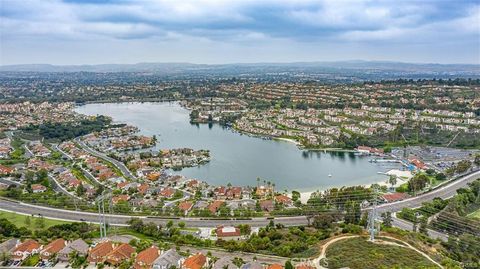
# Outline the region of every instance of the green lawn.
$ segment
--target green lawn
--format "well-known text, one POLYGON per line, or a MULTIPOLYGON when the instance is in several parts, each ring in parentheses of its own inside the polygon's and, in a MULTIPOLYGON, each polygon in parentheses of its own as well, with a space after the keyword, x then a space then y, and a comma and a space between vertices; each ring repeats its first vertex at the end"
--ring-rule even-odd
POLYGON ((369 242, 365 238, 359 237, 360 238, 345 239, 332 244, 327 250, 326 255, 328 262, 328 269, 347 267, 353 269, 386 268, 438 268, 438 267, 422 256, 413 250, 397 246, 393 246, 381 245, 369 242))
POLYGON ((468 215, 468 217, 473 218, 479 219, 480 221, 480 209, 478 209, 478 210, 468 215))
POLYGON ((22 262, 22 266, 27 266, 31 267, 34 266, 39 263, 40 259, 40 258, 39 254, 35 254, 30 256, 22 262))
MULTIPOLYGON (((42 229, 38 227, 37 228, 36 221, 37 217, 31 217, 30 215, 30 225, 27 225, 26 220, 27 216, 19 214, 4 211, 0 211, 0 218, 5 218, 14 224, 18 227, 26 227, 30 229, 31 230, 42 229)), ((45 218, 44 221, 44 228, 47 228, 55 225, 68 223, 70 222, 55 220, 45 218)))

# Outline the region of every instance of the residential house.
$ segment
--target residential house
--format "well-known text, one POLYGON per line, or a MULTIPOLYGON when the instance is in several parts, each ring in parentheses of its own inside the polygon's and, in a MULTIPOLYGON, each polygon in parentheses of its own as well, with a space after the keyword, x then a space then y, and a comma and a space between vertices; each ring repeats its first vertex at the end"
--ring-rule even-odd
POLYGON ((222 257, 217 261, 215 263, 213 266, 213 269, 237 269, 238 267, 233 263, 232 258, 232 257, 227 255, 222 257))
POLYGON ((51 242, 43 248, 43 249, 40 253, 40 255, 41 259, 45 261, 49 260, 56 254, 64 248, 65 248, 66 244, 66 242, 62 237, 51 242))
POLYGON ((136 269, 151 269, 156 259, 160 256, 161 252, 159 248, 155 246, 146 249, 138 253, 135 260, 134 267, 136 269))
POLYGON ((46 187, 40 184, 32 184, 31 187, 33 193, 42 193, 46 191, 47 189, 46 187))
POLYGON ((174 250, 176 249, 171 249, 161 254, 153 263, 153 269, 169 269, 172 267, 181 268, 184 259, 174 250))
POLYGON ((242 239, 240 229, 232 226, 220 226, 216 228, 216 234, 218 239, 229 240, 238 240, 242 239))
POLYGON ((401 193, 395 192, 397 193, 388 193, 383 195, 382 197, 385 202, 389 203, 399 201, 406 199, 410 197, 407 193, 401 193))
POLYGON ((182 269, 200 269, 206 265, 207 263, 207 257, 201 253, 199 253, 186 258, 182 265, 182 269))
POLYGON ((288 206, 292 206, 293 204, 293 203, 292 199, 288 197, 285 195, 278 195, 275 197, 275 201, 279 204, 281 204, 288 207, 288 206))
POLYGON ((168 199, 173 197, 175 193, 175 189, 168 187, 160 191, 160 196, 162 196, 168 199))
POLYGON ((42 249, 42 245, 41 245, 36 241, 32 239, 29 239, 15 247, 12 252, 12 260, 16 261, 20 261, 23 260, 29 256, 33 254, 35 254, 39 253, 42 249))
POLYGON ((119 195, 112 197, 112 202, 113 204, 117 204, 122 201, 125 202, 127 202, 130 198, 130 196, 129 195, 125 195, 121 194, 123 195, 119 195))
POLYGON ((15 238, 14 238, 7 240, 0 244, 0 255, 3 254, 8 254, 12 253, 12 251, 19 243, 20 245, 20 240, 15 238))
POLYGON ((105 242, 98 243, 97 245, 89 250, 89 254, 87 260, 92 263, 100 263, 105 261, 107 255, 114 249, 114 245, 113 242, 109 241, 105 241, 105 242))
POLYGON ((274 210, 274 204, 272 200, 264 200, 260 201, 260 208, 264 211, 270 212, 274 210))
POLYGON ((86 256, 88 253, 89 245, 82 240, 82 239, 78 239, 76 240, 71 242, 66 245, 63 249, 58 252, 57 256, 59 260, 63 262, 67 262, 71 253, 74 252, 81 256, 86 256))
POLYGON ((107 262, 112 265, 118 265, 124 261, 130 259, 135 252, 135 249, 127 243, 123 243, 116 247, 109 253, 107 254, 106 258, 106 262, 107 262))
POLYGON ((187 215, 190 210, 192 209, 193 205, 193 203, 188 201, 183 201, 181 202, 180 202, 178 206, 179 210, 180 210, 185 214, 183 215, 187 215))
POLYGON ((12 173, 15 169, 11 167, 3 165, 0 164, 0 175, 8 175, 12 173))
POLYGON ((224 201, 221 201, 217 200, 213 202, 208 206, 209 211, 213 214, 216 214, 220 208, 224 203, 224 201))

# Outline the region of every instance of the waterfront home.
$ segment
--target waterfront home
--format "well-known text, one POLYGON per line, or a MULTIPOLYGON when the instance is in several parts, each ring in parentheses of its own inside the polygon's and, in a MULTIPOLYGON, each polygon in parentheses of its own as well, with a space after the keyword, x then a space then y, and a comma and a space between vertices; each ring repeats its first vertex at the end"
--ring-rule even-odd
POLYGON ((15 261, 21 261, 28 257, 28 256, 39 253, 42 249, 42 245, 41 245, 36 241, 32 239, 29 239, 22 243, 21 243, 15 247, 12 251, 12 260, 15 261))
POLYGON ((126 260, 130 259, 135 252, 135 249, 127 243, 123 243, 114 248, 111 252, 107 254, 106 258, 106 262, 114 266, 119 264, 126 260))
POLYGON ((199 253, 186 258, 182 265, 182 269, 200 269, 204 267, 207 263, 207 257, 201 253, 199 253))
POLYGON ((89 254, 87 260, 91 263, 100 263, 105 261, 107 255, 114 249, 114 245, 113 242, 109 241, 105 241, 105 242, 98 243, 97 245, 89 250, 89 254))
POLYGON ((76 252, 79 256, 86 256, 89 248, 87 243, 86 243, 81 239, 77 239, 67 244, 63 249, 58 252, 57 256, 61 262, 67 262, 69 259, 69 257, 72 252, 76 252))
POLYGON ((51 259, 53 257, 61 250, 66 247, 66 242, 62 237, 51 242, 43 248, 44 249, 40 252, 40 256, 42 260, 47 261, 51 259))
POLYGON ((242 239, 240 229, 232 226, 220 226, 215 229, 218 240, 219 239, 228 240, 238 240, 242 239))
POLYGON ((240 187, 231 187, 227 189, 226 194, 226 198, 229 199, 241 199, 242 195, 242 188, 240 187))
POLYGON ((173 267, 180 268, 181 268, 184 258, 177 253, 175 249, 171 249, 167 251, 162 253, 153 263, 153 269, 169 269, 173 267))
POLYGON ((152 268, 154 263, 156 259, 160 256, 161 252, 159 248, 155 246, 151 246, 151 247, 144 250, 138 253, 136 257, 135 262, 133 267, 136 269, 148 269, 152 268))

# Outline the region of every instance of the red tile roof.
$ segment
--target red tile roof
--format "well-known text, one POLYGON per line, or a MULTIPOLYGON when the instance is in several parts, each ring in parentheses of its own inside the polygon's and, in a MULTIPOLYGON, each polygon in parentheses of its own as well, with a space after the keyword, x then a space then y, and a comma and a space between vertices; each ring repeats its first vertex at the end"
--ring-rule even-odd
POLYGON ((187 268, 188 269, 200 269, 205 265, 206 261, 206 256, 200 253, 197 254, 189 257, 183 262, 183 267, 187 268))
POLYGON ((272 264, 268 266, 267 265, 267 269, 283 269, 283 266, 279 264, 272 264))
POLYGON ((97 244, 94 248, 93 248, 89 251, 88 260, 90 262, 95 262, 95 263, 99 262, 103 262, 106 258, 107 254, 108 254, 113 250, 114 246, 113 242, 109 241, 108 241, 97 244))
POLYGON ((236 237, 241 235, 240 229, 235 227, 230 226, 224 227, 225 226, 220 226, 216 228, 216 231, 217 237, 236 237))
POLYGON ((151 247, 146 249, 142 251, 137 255, 134 266, 135 269, 142 269, 151 268, 153 263, 160 255, 160 251, 157 246, 153 246, 151 247))
POLYGON ((41 246, 38 242, 32 239, 30 239, 26 241, 17 246, 12 252, 13 253, 18 252, 16 251, 25 252, 30 252, 30 253, 34 250, 39 249, 41 246))
POLYGON ((208 210, 209 209, 211 213, 216 213, 219 209, 224 203, 223 201, 218 201, 218 200, 213 202, 208 206, 208 210))
POLYGON ((111 264, 114 265, 118 264, 127 259, 131 258, 132 254, 135 253, 135 249, 127 243, 123 243, 115 248, 109 253, 107 254, 106 261, 111 264))
POLYGON ((389 202, 393 202, 403 200, 409 197, 409 195, 405 193, 401 193, 395 192, 397 193, 392 193, 384 194, 383 197, 385 201, 389 202))
POLYGON ((46 246, 45 246, 41 252, 41 257, 43 260, 47 260, 53 257, 52 256, 52 255, 57 253, 61 250, 66 246, 66 242, 62 237, 51 242, 46 246))
POLYGON ((179 203, 178 208, 183 211, 188 211, 192 208, 193 204, 193 203, 186 201, 182 201, 184 202, 179 203))

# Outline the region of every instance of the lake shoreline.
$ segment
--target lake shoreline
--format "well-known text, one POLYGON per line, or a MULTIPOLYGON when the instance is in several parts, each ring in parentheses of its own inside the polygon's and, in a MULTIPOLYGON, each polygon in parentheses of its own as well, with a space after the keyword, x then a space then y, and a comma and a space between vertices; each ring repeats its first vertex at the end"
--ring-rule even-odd
POLYGON ((352 154, 352 150, 335 148, 315 149, 299 149, 297 141, 287 138, 269 138, 242 133, 232 128, 225 128, 218 124, 208 125, 201 124, 192 126, 189 121, 189 111, 176 102, 116 102, 112 103, 98 103, 83 105, 77 105, 74 110, 78 113, 89 115, 107 115, 117 122, 122 122, 138 127, 143 135, 157 135, 159 140, 156 147, 169 148, 208 148, 212 155, 212 160, 205 165, 182 169, 174 173, 190 178, 195 178, 206 182, 211 185, 220 186, 229 183, 238 186, 253 186, 257 177, 276 183, 279 190, 296 190, 306 194, 318 190, 325 190, 333 187, 367 185, 384 180, 385 176, 377 174, 391 169, 381 165, 370 163, 368 157, 352 154), (333 178, 327 176, 333 174, 333 178))

